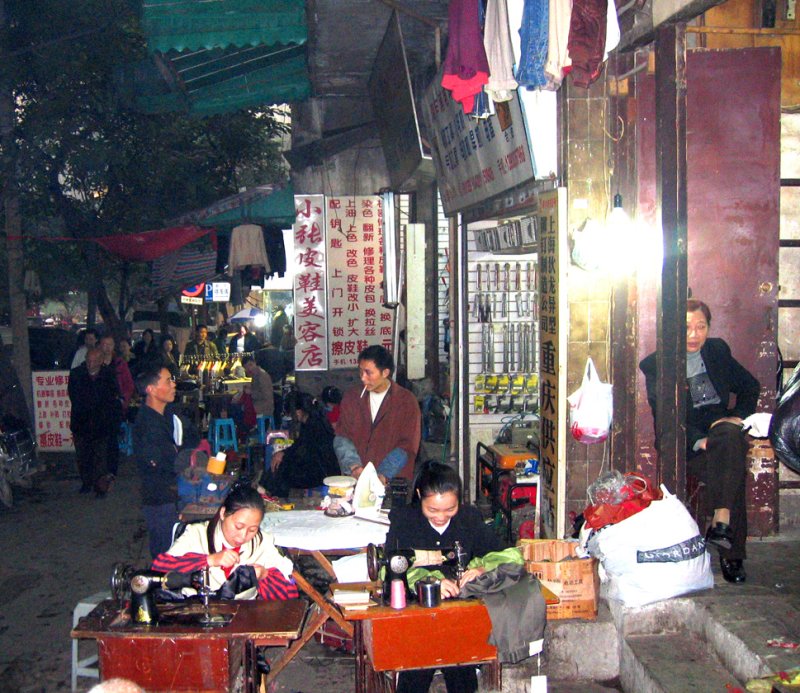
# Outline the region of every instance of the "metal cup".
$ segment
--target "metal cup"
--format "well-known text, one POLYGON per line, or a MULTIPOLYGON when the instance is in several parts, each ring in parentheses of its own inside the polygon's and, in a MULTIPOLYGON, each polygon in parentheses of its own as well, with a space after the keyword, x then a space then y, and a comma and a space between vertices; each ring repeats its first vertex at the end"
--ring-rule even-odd
POLYGON ((430 608, 439 606, 441 602, 441 585, 440 581, 433 577, 429 576, 420 580, 416 584, 417 597, 420 606, 430 608))

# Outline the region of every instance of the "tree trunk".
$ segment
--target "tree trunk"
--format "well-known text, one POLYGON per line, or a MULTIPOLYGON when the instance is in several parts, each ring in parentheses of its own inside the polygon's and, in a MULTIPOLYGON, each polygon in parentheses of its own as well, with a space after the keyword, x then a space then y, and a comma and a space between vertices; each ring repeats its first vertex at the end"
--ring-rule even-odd
POLYGON ((16 144, 14 134, 14 104, 13 83, 8 70, 12 69, 5 29, 8 23, 4 1, 0 0, 0 85, 0 149, 4 154, 2 165, 2 201, 5 214, 5 223, 8 291, 13 339, 13 363, 20 381, 30 415, 33 410, 29 345, 24 287, 24 259, 19 201, 15 172, 16 144))

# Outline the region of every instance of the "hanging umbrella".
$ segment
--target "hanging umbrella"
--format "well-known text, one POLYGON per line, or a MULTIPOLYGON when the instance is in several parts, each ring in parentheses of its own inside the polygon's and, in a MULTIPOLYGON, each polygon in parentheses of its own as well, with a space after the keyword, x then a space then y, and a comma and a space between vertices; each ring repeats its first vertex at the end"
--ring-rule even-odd
POLYGON ((245 322, 250 320, 254 320, 258 316, 263 315, 263 311, 259 309, 253 308, 246 308, 238 312, 230 318, 230 322, 245 322))

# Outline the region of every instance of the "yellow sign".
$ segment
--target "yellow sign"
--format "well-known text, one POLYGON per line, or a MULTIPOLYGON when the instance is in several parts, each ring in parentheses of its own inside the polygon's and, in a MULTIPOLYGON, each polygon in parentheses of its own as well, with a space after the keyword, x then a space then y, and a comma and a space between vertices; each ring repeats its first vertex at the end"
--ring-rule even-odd
POLYGON ((539 387, 540 431, 541 525, 542 535, 551 538, 562 538, 565 532, 566 402, 567 307, 566 292, 559 289, 566 284, 566 262, 562 260, 568 253, 566 234, 566 188, 558 189, 539 194, 538 209, 540 360, 539 387))

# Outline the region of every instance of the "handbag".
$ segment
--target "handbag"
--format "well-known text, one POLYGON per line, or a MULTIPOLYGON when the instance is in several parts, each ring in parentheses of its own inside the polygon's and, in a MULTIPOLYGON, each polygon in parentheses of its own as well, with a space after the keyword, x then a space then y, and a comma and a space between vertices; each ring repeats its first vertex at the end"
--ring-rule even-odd
POLYGON ((567 398, 570 408, 570 427, 572 435, 577 441, 587 444, 602 442, 606 440, 609 434, 613 415, 613 385, 601 381, 590 356, 587 361, 581 386, 567 398))

